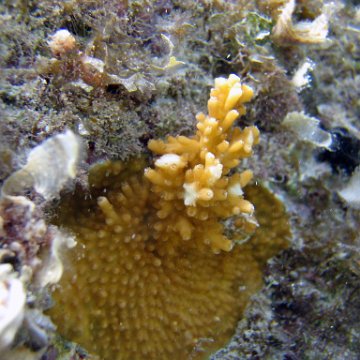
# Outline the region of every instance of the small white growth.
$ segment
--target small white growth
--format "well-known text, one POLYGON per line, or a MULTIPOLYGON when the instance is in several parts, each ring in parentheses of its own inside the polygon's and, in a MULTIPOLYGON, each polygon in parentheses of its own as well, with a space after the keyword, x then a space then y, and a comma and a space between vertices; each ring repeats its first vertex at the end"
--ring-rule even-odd
POLYGON ((197 191, 195 183, 184 183, 183 187, 185 191, 184 192, 184 202, 185 206, 195 206, 196 204, 197 195, 197 191))
POLYGON ((309 83, 311 78, 308 72, 313 70, 314 68, 314 64, 311 60, 307 59, 297 70, 294 75, 291 81, 294 86, 299 90, 301 90, 305 88, 309 83))
POLYGON ((22 282, 18 279, 13 271, 12 266, 8 264, 1 264, 0 267, 0 352, 1 352, 10 346, 23 320, 26 295, 22 282))
POLYGON ((60 29, 53 34, 48 42, 51 51, 55 56, 64 54, 72 50, 76 47, 76 41, 74 37, 68 30, 64 29, 60 29))
POLYGON ((166 168, 172 166, 172 165, 177 167, 181 165, 182 164, 182 160, 180 156, 175 154, 165 154, 156 160, 155 165, 160 168, 166 168))
POLYGON ((240 183, 236 183, 234 184, 228 188, 228 192, 230 195, 237 196, 241 196, 243 195, 243 191, 241 186, 240 183))
POLYGON ((8 196, 15 195, 27 188, 32 187, 40 194, 46 198, 44 199, 49 199, 57 195, 65 183, 70 178, 74 178, 76 174, 76 165, 79 157, 80 147, 80 142, 72 131, 68 130, 63 134, 55 135, 33 149, 29 154, 26 165, 21 169, 10 176, 6 181, 2 189, 2 196, 8 196))
POLYGON ((303 141, 309 142, 313 144, 318 147, 323 147, 329 149, 331 145, 332 141, 331 135, 327 132, 321 129, 319 126, 320 121, 318 119, 306 115, 302 112, 289 112, 283 121, 282 125, 288 128, 297 135, 298 138, 303 141))

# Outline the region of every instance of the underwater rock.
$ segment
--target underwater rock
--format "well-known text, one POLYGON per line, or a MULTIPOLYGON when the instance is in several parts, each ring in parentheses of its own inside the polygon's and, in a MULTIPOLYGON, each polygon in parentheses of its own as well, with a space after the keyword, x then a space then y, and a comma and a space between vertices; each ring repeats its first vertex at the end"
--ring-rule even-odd
MULTIPOLYGON (((325 40, 319 44, 290 40, 288 28, 283 28, 285 36, 276 45, 271 34, 282 7, 290 2, 284 0, 236 1, 105 1, 80 1, 40 0, 36 2, 0 1, 0 109, 0 182, 4 180, 26 163, 26 154, 45 140, 70 128, 83 141, 85 154, 82 170, 75 179, 81 194, 108 197, 101 190, 116 187, 106 176, 98 180, 99 188, 86 190, 87 166, 101 161, 125 159, 145 153, 149 139, 193 134, 195 113, 204 106, 207 96, 203 86, 211 86, 213 78, 235 73, 253 87, 255 95, 242 122, 248 126, 257 125, 262 133, 261 140, 253 155, 241 161, 240 171, 252 169, 256 182, 269 188, 286 205, 293 234, 290 249, 269 262, 256 258, 265 271, 265 286, 251 298, 232 340, 218 354, 219 359, 314 359, 359 360, 359 310, 359 210, 340 196, 358 167, 359 111, 359 10, 354 1, 305 0, 297 3, 292 14, 287 13, 287 25, 292 30, 302 23, 306 35, 313 34, 315 20, 327 18, 328 33, 325 40), (290 111, 303 112, 319 120, 333 140, 332 149, 323 151, 322 163, 317 160, 320 149, 313 150, 280 124, 290 111), (75 47, 62 55, 51 51, 47 40, 60 29, 66 29, 75 40, 75 47), (78 69, 79 51, 84 57, 86 77, 82 80, 78 69), (308 85, 302 88, 307 79, 304 73, 310 62, 314 65, 308 85), (97 78, 101 70, 112 76, 108 85, 97 78), (183 61, 183 66, 165 67, 183 61), (335 11, 329 17, 328 9, 335 11)), ((36 207, 32 211, 28 203, 2 202, 0 212, 5 225, 1 232, 1 246, 8 253, 3 260, 26 286, 26 311, 49 308, 48 286, 42 290, 29 270, 38 268, 51 252, 54 227, 47 224, 57 208, 56 201, 51 204, 30 188, 25 194, 36 207)), ((27 332, 24 321, 16 336, 11 360, 40 358, 42 350, 35 353, 30 349, 42 343, 41 328, 45 331, 51 344, 44 354, 44 359, 81 359, 90 357, 85 350, 54 335, 50 328, 32 326, 34 338, 18 344, 16 339, 27 332)), ((257 208, 254 213, 260 226, 255 232, 260 236, 261 227, 273 235, 273 225, 261 223, 260 206, 252 196, 249 184, 242 195, 257 208)), ((230 240, 238 228, 228 219, 224 225, 224 235, 230 240)), ((143 178, 140 169, 133 171, 122 169, 120 183, 133 176, 143 178)), ((66 270, 72 261, 67 254, 61 260, 66 270)), ((239 244, 244 247, 256 242, 254 235, 248 242, 239 244)), ((260 185, 256 190, 266 199, 260 185)), ((211 341, 205 338, 205 348, 211 341)), ((94 200, 93 208, 100 211, 94 200)))

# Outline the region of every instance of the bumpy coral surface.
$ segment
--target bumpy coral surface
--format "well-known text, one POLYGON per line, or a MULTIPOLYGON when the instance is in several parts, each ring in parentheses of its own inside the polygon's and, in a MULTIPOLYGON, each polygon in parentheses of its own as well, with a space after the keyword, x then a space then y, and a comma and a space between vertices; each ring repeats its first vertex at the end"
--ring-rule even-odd
MULTIPOLYGON (((120 162, 105 162, 94 167, 89 175, 90 192, 78 191, 76 195, 63 199, 57 222, 70 229, 77 235, 78 251, 73 253, 69 270, 63 279, 61 287, 56 294, 56 303, 52 314, 62 334, 79 343, 102 359, 185 359, 202 357, 225 343, 231 335, 250 295, 261 286, 261 264, 275 252, 271 245, 266 252, 266 236, 253 246, 236 244, 236 240, 244 240, 233 225, 233 239, 225 237, 222 220, 235 218, 234 224, 245 230, 254 226, 253 205, 243 198, 242 189, 252 177, 250 171, 230 175, 230 170, 237 166, 241 159, 251 154, 253 144, 257 143, 259 132, 254 126, 241 130, 232 126, 237 117, 245 112, 242 103, 250 99, 252 92, 248 87, 241 85, 238 77, 232 75, 227 79, 217 79, 208 104, 209 115, 198 114, 197 134, 192 138, 168 137, 167 142, 153 141, 149 144, 150 149, 161 156, 156 160, 154 169, 147 168, 143 176, 144 165, 140 160, 126 165, 120 162), (254 253, 261 249, 258 258, 254 253)), ((279 216, 271 217, 271 225, 276 227, 279 216)), ((273 239, 280 249, 284 242, 283 237, 280 242, 273 239)), ((288 237, 289 232, 279 232, 280 236, 288 237)), ((263 195, 265 202, 270 198, 263 195)))

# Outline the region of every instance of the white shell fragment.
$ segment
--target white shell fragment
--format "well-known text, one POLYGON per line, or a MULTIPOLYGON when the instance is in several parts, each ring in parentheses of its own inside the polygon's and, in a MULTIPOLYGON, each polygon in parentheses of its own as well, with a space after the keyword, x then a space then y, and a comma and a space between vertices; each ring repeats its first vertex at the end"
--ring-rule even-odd
POLYGON ((295 133, 300 140, 303 141, 309 142, 318 147, 321 147, 329 149, 332 143, 332 139, 330 134, 324 130, 319 127, 319 120, 313 117, 308 116, 301 112, 295 112, 297 111, 288 113, 282 123, 282 125, 286 127, 294 133, 295 133))
POLYGON ((48 285, 55 284, 60 280, 63 273, 63 266, 60 255, 62 250, 68 248, 68 249, 72 248, 76 246, 76 242, 74 237, 66 235, 59 231, 55 236, 52 242, 51 247, 48 254, 43 263, 42 267, 37 275, 37 282, 41 288, 43 288, 48 285))
POLYGON ((25 291, 22 283, 15 275, 10 264, 1 264, 0 267, 0 352, 9 347, 14 339, 15 335, 23 320, 24 314, 25 299, 26 299, 25 291))
POLYGON ((68 130, 65 133, 56 135, 50 138, 34 148, 28 155, 27 162, 25 166, 10 176, 3 185, 2 192, 2 196, 12 196, 21 194, 26 189, 32 187, 47 200, 53 197, 55 197, 69 178, 74 178, 76 173, 76 165, 78 161, 80 149, 80 142, 72 131, 68 130))

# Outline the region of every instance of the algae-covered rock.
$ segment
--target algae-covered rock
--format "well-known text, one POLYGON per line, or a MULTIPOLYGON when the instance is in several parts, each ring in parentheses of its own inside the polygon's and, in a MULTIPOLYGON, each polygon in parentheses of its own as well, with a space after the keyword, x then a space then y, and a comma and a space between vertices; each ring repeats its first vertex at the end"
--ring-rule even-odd
MULTIPOLYGON (((60 339, 53 325, 42 312, 54 306, 49 283, 40 279, 59 279, 46 276, 47 269, 63 269, 67 275, 71 272, 70 258, 78 252, 63 253, 56 245, 60 236, 68 246, 74 235, 49 224, 57 216, 60 202, 79 194, 90 195, 94 184, 110 183, 111 173, 95 180, 88 171, 92 165, 147 156, 148 167, 153 159, 146 146, 150 140, 173 136, 189 136, 196 131, 195 113, 206 108, 207 92, 216 77, 234 73, 254 89, 254 96, 238 126, 257 126, 261 131, 260 142, 252 156, 243 162, 236 172, 251 168, 254 173, 254 185, 260 184, 258 195, 264 199, 273 194, 279 207, 264 209, 252 199, 261 214, 274 210, 267 223, 259 221, 261 238, 274 236, 290 226, 292 235, 289 248, 268 261, 264 261, 264 284, 250 301, 231 341, 211 357, 215 359, 357 359, 359 352, 359 240, 360 216, 357 203, 360 132, 358 120, 359 106, 359 10, 355 2, 338 0, 270 1, 206 1, 148 0, 66 1, 52 0, 30 1, 1 1, 0 8, 0 178, 3 194, 16 197, 0 200, 0 221, 0 265, 9 269, 3 283, 5 306, 10 283, 21 281, 25 301, 10 340, 13 351, 8 352, 9 358, 76 359, 91 358, 70 339, 60 339), (31 170, 26 174, 26 159, 41 145, 67 130, 72 131, 81 143, 77 173, 72 181, 55 158, 45 178, 61 192, 50 197, 36 185, 38 173, 31 170), (304 114, 305 124, 298 115, 294 132, 281 125, 290 113, 304 114), (18 193, 7 194, 6 189, 19 172, 23 175, 24 185, 12 183, 18 193), (288 220, 276 229, 272 227, 281 211, 288 213, 288 220), (314 141, 314 133, 327 140, 325 148, 316 146, 324 142, 314 141)), ((225 235, 236 231, 234 222, 224 221, 225 235)), ((205 339, 199 346, 211 343, 212 339, 205 339)))

